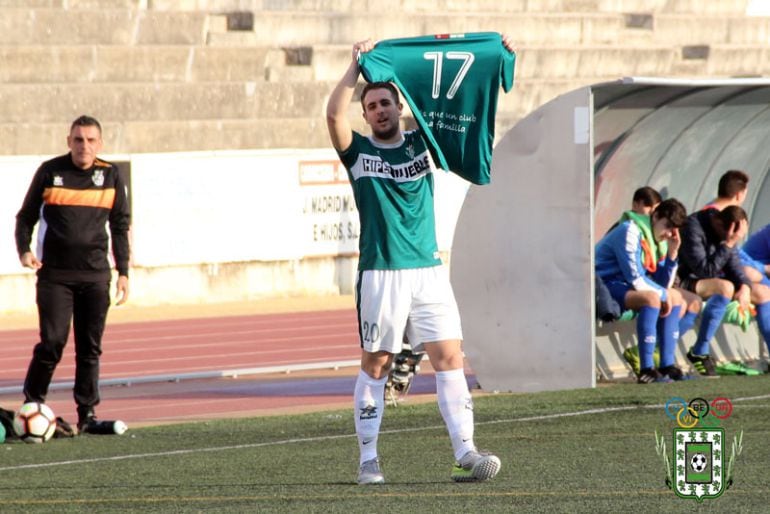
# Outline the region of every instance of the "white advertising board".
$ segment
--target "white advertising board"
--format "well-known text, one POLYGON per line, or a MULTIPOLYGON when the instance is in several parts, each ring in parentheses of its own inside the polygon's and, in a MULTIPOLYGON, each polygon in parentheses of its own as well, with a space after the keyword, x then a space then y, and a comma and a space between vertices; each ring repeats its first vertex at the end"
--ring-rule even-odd
MULTIPOLYGON (((109 156, 103 158, 130 162, 132 219, 132 265, 146 267, 257 261, 282 261, 321 256, 357 256, 360 229, 357 210, 346 172, 332 149, 299 150, 198 152, 109 156)), ((26 273, 19 265, 14 242, 15 215, 19 208, 34 171, 45 158, 34 156, 0 158, 0 274, 26 273)), ((453 174, 439 171, 435 173, 437 234, 439 250, 450 250, 456 220, 469 184, 453 174)))

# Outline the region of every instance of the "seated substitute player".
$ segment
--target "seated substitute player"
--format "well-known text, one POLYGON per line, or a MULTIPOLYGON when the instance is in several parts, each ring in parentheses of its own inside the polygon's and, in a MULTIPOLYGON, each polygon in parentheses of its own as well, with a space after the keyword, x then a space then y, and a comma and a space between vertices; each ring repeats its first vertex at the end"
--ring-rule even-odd
MULTIPOLYGON (((760 248, 764 229, 749 239, 744 248, 736 246, 736 252, 743 267, 743 272, 749 280, 749 285, 751 290, 750 301, 756 308, 756 317, 759 330, 766 343, 770 349, 770 280, 767 275, 767 263, 763 262, 763 256, 760 248)), ((745 201, 748 193, 748 186, 750 179, 747 173, 740 170, 729 170, 721 176, 718 184, 717 197, 703 208, 708 209, 723 210, 728 207, 735 206, 741 207, 745 201)), ((743 315, 738 318, 739 323, 746 329, 751 310, 740 306, 739 313, 743 315)), ((748 231, 748 220, 744 229, 748 231)), ((728 312, 732 306, 728 304, 728 312)))
MULTIPOLYGON (((382 484, 384 480, 378 456, 377 443, 385 404, 384 391, 394 354, 400 353, 404 332, 416 352, 425 350, 435 371, 439 408, 448 430, 456 462, 450 475, 454 481, 479 481, 493 478, 502 466, 499 457, 476 449, 474 441, 473 404, 463 369, 462 336, 459 313, 446 269, 439 258, 435 232, 432 165, 421 131, 400 131, 402 108, 398 91, 392 83, 377 82, 366 84, 360 96, 364 119, 371 129, 371 136, 366 137, 352 130, 347 114, 360 73, 357 54, 371 51, 375 45, 368 39, 353 45, 351 63, 330 97, 327 108, 327 122, 331 140, 349 174, 361 222, 360 256, 356 299, 362 350, 361 367, 354 390, 355 425, 360 451, 358 484, 382 484)), ((503 45, 510 51, 510 42, 503 36, 503 45)))
MULTIPOLYGON (((611 322, 620 319, 623 313, 621 307, 612 297, 604 282, 600 276, 595 274, 596 308, 597 319, 607 322, 611 322)), ((663 200, 660 195, 654 188, 647 186, 636 189, 632 198, 632 204, 630 214, 627 210, 621 219, 610 227, 607 233, 613 230, 622 222, 627 220, 632 213, 649 216, 654 208, 658 204, 663 200)))
MULTIPOLYGON (((702 208, 705 209, 715 209, 720 211, 729 206, 737 206, 742 207, 748 193, 748 186, 750 179, 747 173, 740 170, 729 170, 720 177, 717 190, 717 197, 702 208)), ((739 247, 737 252, 744 267, 744 272, 752 283, 763 283, 770 287, 770 282, 765 275, 764 266, 741 248, 739 247)))
POLYGON ((745 211, 737 205, 732 205, 720 210, 711 208, 699 211, 690 215, 682 231, 682 246, 680 254, 680 266, 678 271, 681 287, 707 299, 695 344, 687 353, 687 357, 699 373, 706 376, 717 376, 713 361, 710 356, 710 344, 724 317, 728 304, 735 299, 742 309, 750 309, 751 293, 751 280, 746 275, 736 248, 745 235, 748 224, 745 211))
POLYGON ((610 232, 597 244, 595 262, 596 274, 602 278, 616 301, 623 307, 637 312, 637 330, 640 364, 638 382, 644 384, 686 379, 686 375, 675 365, 675 354, 680 314, 685 304, 681 294, 672 287, 676 272, 680 241, 678 229, 686 219, 686 209, 677 199, 668 199, 657 206, 651 217, 640 215, 623 222, 610 232), (655 369, 653 357, 656 343, 660 344, 661 361, 659 369, 655 369), (658 242, 669 242, 665 254, 660 254, 658 242), (658 332, 662 336, 658 342, 658 332))
POLYGON ((643 186, 636 190, 632 198, 632 211, 641 214, 649 216, 658 204, 662 202, 662 198, 659 192, 653 188, 648 186, 643 186))
MULTIPOLYGON (((662 200, 660 193, 655 189, 649 186, 644 186, 637 189, 634 193, 632 200, 631 210, 623 213, 620 219, 612 228, 625 221, 643 216, 649 217, 662 200)), ((688 332, 693 326, 702 306, 702 302, 699 296, 674 285, 674 287, 682 296, 687 308, 681 309, 680 315, 678 339, 688 332)), ((640 368, 638 348, 627 348, 623 355, 637 374, 640 368)), ((667 251, 667 241, 657 241, 658 255, 665 255, 667 251)), ((662 340, 663 336, 661 332, 662 324, 659 324, 658 341, 662 340)), ((624 315, 621 319, 626 319, 624 315)))

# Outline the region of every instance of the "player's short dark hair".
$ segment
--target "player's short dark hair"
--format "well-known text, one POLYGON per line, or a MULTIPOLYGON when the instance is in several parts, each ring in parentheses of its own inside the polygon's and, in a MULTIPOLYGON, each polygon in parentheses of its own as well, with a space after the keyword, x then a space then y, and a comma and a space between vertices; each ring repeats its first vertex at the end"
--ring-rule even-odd
POLYGON ((717 193, 719 198, 731 198, 735 196, 739 193, 747 189, 749 180, 749 176, 745 172, 738 170, 729 170, 722 175, 718 184, 718 191, 717 193))
POLYGON ((364 110, 365 112, 366 108, 364 101, 367 93, 372 90, 379 89, 385 89, 389 91, 393 97, 395 103, 398 104, 400 103, 400 96, 398 90, 391 82, 380 81, 376 82, 367 83, 362 90, 360 99, 363 111, 364 110))
POLYGON ((647 207, 651 207, 662 202, 662 198, 658 191, 653 188, 648 186, 645 186, 638 189, 634 192, 633 198, 633 202, 640 202, 647 207))
POLYGON ((687 211, 683 204, 675 198, 671 198, 664 201, 660 202, 653 212, 653 216, 659 219, 667 219, 676 228, 682 227, 685 223, 687 218, 687 211))
POLYGON ((101 135, 102 129, 101 125, 97 119, 93 117, 86 115, 81 115, 73 121, 70 128, 70 133, 77 126, 85 127, 90 126, 95 126, 98 130, 101 135))
POLYGON ((718 212, 715 216, 722 222, 723 226, 727 229, 734 223, 744 220, 748 220, 747 214, 743 208, 739 206, 733 205, 734 206, 729 206, 718 212))

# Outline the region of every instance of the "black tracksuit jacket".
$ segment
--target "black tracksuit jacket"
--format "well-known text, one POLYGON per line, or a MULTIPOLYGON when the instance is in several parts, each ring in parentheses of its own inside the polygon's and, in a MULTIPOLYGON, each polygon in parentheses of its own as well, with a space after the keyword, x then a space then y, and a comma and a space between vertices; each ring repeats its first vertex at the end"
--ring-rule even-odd
POLYGON ((129 256, 128 232, 130 223, 130 213, 126 183, 114 164, 98 159, 90 169, 82 170, 73 164, 70 153, 44 162, 36 171, 17 217, 15 233, 17 249, 20 256, 31 249, 31 242, 34 225, 39 221, 37 258, 44 264, 37 274, 40 278, 64 282, 88 282, 109 281, 111 277, 110 264, 108 258, 108 240, 112 237, 112 251, 119 276, 128 276, 129 256))

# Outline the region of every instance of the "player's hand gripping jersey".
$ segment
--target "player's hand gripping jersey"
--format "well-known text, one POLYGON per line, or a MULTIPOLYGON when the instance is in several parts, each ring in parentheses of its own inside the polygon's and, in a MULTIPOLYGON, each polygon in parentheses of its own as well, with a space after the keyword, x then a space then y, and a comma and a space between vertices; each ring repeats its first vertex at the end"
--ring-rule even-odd
POLYGON ((399 88, 430 145, 431 154, 439 167, 449 170, 476 184, 489 184, 498 92, 501 86, 507 93, 513 86, 515 56, 502 45, 500 34, 491 32, 428 36, 379 41, 373 50, 360 56, 359 64, 366 80, 370 82, 387 81, 395 83, 399 88))

